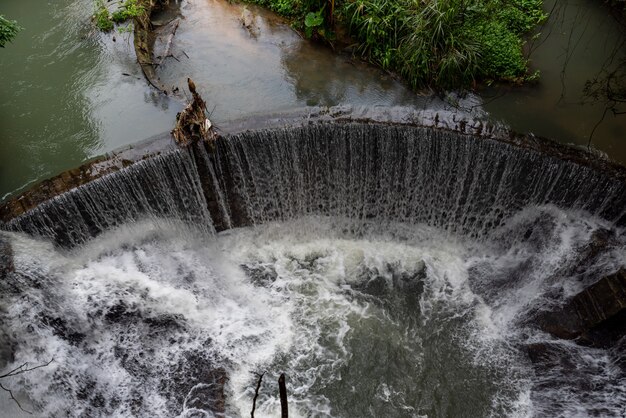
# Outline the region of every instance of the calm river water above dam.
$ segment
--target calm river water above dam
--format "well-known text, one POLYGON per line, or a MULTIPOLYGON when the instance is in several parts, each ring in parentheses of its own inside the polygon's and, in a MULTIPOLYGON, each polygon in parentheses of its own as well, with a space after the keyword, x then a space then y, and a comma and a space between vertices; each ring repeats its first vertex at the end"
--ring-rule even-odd
MULTIPOLYGON (((602 114, 602 105, 580 104, 583 81, 593 77, 623 38, 618 27, 600 3, 570 1, 553 10, 553 17, 541 31, 548 35, 533 43, 532 65, 543 73, 539 84, 486 91, 483 97, 471 96, 459 102, 415 95, 388 75, 343 55, 336 55, 330 49, 307 42, 270 14, 249 5, 249 13, 254 24, 250 31, 241 25, 243 6, 216 0, 190 0, 179 3, 183 18, 177 33, 172 51, 176 59, 168 58, 158 71, 166 85, 183 87, 187 75, 195 80, 211 109, 215 106, 212 118, 216 123, 249 115, 315 105, 405 105, 437 109, 456 106, 479 117, 486 113, 521 132, 531 132, 567 143, 586 144, 590 133, 602 114), (567 71, 560 76, 565 62, 567 71)), ((176 114, 183 107, 184 97, 165 97, 148 87, 135 60, 131 35, 118 33, 102 34, 95 31, 90 21, 93 5, 92 0, 63 0, 45 4, 31 0, 5 0, 0 11, 26 28, 13 42, 0 52, 0 198, 37 181, 78 165, 86 159, 171 129, 176 114)), ((594 134, 594 144, 618 161, 625 162, 624 118, 608 116, 594 134)), ((548 1, 545 8, 552 9, 553 3, 548 1)))

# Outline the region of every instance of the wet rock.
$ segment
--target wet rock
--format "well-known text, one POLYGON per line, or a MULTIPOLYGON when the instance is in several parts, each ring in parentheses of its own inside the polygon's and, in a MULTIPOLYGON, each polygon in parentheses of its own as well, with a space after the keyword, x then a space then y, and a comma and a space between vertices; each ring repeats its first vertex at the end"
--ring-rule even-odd
POLYGON ((617 244, 615 230, 600 229, 593 232, 590 242, 586 249, 586 255, 589 257, 595 257, 607 248, 617 244))
POLYGON ((227 207, 229 202, 227 190, 224 186, 228 175, 219 170, 221 163, 213 148, 213 144, 209 144, 203 141, 198 141, 191 145, 202 189, 215 230, 219 232, 233 227, 231 220, 231 212, 233 209, 227 207))
POLYGON ((86 338, 85 334, 77 331, 70 326, 66 321, 59 317, 55 317, 44 315, 42 315, 41 319, 41 323, 46 326, 52 329, 53 334, 67 341, 72 345, 77 346, 86 338))
POLYGON ((575 360, 571 358, 570 352, 559 344, 553 343, 543 342, 539 343, 528 344, 525 348, 528 356, 532 363, 535 364, 550 365, 550 367, 558 367, 562 369, 573 371, 576 369, 576 364, 575 360))
POLYGON ((622 269, 615 273, 603 278, 575 296, 560 309, 540 315, 538 321, 541 328, 545 331, 559 338, 568 339, 575 339, 579 343, 599 347, 608 347, 613 345, 626 334, 626 269, 622 269))

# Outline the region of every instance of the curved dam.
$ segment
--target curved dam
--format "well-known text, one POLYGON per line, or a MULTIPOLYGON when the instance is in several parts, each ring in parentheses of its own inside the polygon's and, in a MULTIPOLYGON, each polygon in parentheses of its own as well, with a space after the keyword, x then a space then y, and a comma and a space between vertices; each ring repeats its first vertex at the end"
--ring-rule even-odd
POLYGON ((264 373, 256 402, 257 416, 278 416, 280 409, 276 379, 286 373, 291 416, 620 416, 626 403, 625 329, 626 277, 623 270, 626 251, 626 169, 586 153, 441 113, 336 108, 230 124, 215 141, 178 149, 165 137, 113 155, 52 179, 3 205, 1 308, 2 361, 9 370, 22 364, 51 364, 4 380, 21 402, 20 410, 38 411, 44 416, 248 416, 259 374, 264 373))

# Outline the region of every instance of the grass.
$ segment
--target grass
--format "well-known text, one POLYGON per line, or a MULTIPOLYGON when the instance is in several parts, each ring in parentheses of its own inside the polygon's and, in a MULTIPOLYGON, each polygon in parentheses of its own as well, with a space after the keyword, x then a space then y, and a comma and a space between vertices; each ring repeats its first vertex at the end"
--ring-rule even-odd
POLYGON ((322 39, 332 42, 336 25, 343 26, 357 43, 356 53, 364 59, 403 76, 413 88, 433 87, 437 89, 469 86, 477 82, 490 82, 496 80, 520 82, 537 76, 528 73, 528 62, 523 53, 524 37, 547 17, 542 10, 542 0, 295 0, 250 0, 291 19, 295 28, 303 31, 308 37, 322 39), (324 22, 312 18, 322 17, 324 22))

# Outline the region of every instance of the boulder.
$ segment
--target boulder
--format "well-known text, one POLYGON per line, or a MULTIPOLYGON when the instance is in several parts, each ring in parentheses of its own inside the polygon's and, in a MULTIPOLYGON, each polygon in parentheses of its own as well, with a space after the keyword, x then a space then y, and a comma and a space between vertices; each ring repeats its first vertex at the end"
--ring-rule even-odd
POLYGON ((611 347, 626 334, 626 269, 620 269, 619 271, 601 279, 572 298, 558 310, 544 313, 539 316, 539 325, 545 331, 559 338, 568 339, 575 339, 580 344, 598 347, 611 347))

